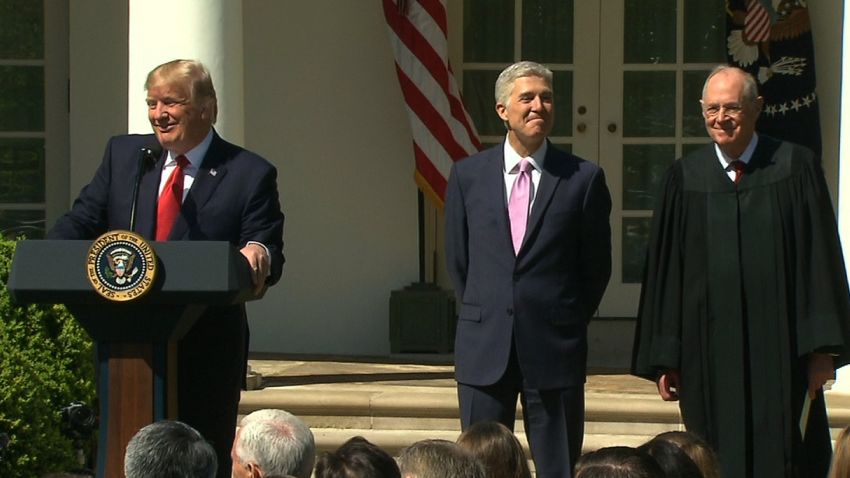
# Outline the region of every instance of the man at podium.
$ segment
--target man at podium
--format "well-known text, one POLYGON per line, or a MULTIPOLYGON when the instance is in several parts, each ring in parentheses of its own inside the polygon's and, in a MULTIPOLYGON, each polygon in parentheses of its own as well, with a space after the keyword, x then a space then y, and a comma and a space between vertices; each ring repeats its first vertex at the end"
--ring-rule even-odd
MULTIPOLYGON (((90 183, 83 188, 69 212, 60 218, 48 233, 50 239, 93 239, 109 230, 129 228, 149 240, 162 241, 197 240, 230 242, 240 250, 250 264, 256 294, 260 295, 280 278, 284 261, 282 236, 284 217, 279 204, 275 167, 259 156, 222 139, 213 128, 217 114, 217 100, 210 74, 199 61, 175 60, 156 67, 148 75, 145 84, 148 115, 154 134, 115 136, 108 141, 103 160, 90 183)), ((240 390, 245 378, 248 331, 244 305, 209 307, 178 344, 178 418, 198 430, 216 449, 221 476, 229 476, 231 446, 234 436, 240 390)))

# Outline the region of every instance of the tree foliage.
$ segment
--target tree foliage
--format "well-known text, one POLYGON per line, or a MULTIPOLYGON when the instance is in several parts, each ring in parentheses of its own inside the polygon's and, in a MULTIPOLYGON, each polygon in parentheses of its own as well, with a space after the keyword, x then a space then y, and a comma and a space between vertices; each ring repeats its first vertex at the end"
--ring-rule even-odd
POLYGON ((61 409, 76 400, 94 405, 95 394, 93 344, 88 336, 62 305, 17 305, 12 303, 6 288, 15 242, 0 240, 0 433, 7 433, 11 441, 0 456, 0 476, 8 478, 39 476, 46 472, 69 470, 79 467, 72 440, 63 434, 61 409))

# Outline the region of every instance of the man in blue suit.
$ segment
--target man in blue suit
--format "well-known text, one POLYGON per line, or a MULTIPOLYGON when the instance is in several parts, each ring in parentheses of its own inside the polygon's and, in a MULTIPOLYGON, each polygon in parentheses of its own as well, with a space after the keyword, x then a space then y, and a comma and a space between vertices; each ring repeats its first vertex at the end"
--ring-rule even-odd
POLYGON ((517 397, 521 399, 525 427, 538 478, 570 477, 582 447, 588 323, 597 308, 611 274, 610 196, 600 167, 557 149, 546 139, 553 126, 554 110, 551 71, 535 62, 520 62, 506 68, 496 80, 496 111, 508 130, 505 142, 454 164, 448 184, 445 209, 448 270, 462 303, 458 321, 455 349, 455 369, 463 430, 478 421, 495 420, 513 429, 517 397), (526 190, 517 216, 513 191, 526 190), (529 174, 530 184, 518 186, 522 174, 529 174))
MULTIPOLYGON (((116 136, 108 142, 104 158, 93 179, 81 192, 70 211, 57 221, 47 237, 58 239, 92 239, 109 230, 130 228, 136 177, 141 173, 133 230, 150 240, 200 240, 227 241, 238 247, 252 269, 256 295, 260 295, 280 278, 284 260, 282 234, 284 218, 279 203, 275 167, 259 156, 224 140, 213 129, 217 114, 216 94, 208 71, 198 61, 176 60, 159 66, 150 72, 146 82, 148 115, 155 134, 116 136), (169 189, 182 198, 175 216, 166 222, 163 217, 165 198, 169 189), (173 176, 183 182, 172 188, 173 176), (146 158, 145 150, 159 151, 146 158)), ((178 344, 178 418, 196 429, 214 445, 218 459, 220 477, 229 477, 230 448, 233 441, 241 386, 245 377, 248 331, 244 305, 209 307, 178 344)))

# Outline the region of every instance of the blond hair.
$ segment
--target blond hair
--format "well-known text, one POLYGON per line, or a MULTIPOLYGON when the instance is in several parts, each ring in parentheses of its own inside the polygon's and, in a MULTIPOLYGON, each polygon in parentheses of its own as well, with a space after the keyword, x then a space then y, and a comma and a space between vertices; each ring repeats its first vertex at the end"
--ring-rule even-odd
POLYGON ((161 64, 148 73, 144 86, 146 91, 157 85, 180 85, 185 86, 189 94, 189 102, 196 106, 207 108, 210 113, 211 124, 215 124, 217 117, 217 99, 210 73, 202 63, 196 60, 177 59, 161 64))

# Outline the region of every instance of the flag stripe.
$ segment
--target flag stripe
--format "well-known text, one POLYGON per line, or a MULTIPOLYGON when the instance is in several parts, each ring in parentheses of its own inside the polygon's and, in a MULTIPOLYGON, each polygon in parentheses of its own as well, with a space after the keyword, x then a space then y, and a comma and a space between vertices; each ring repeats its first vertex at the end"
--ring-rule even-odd
MULTIPOLYGON (((471 123, 466 117, 462 105, 457 97, 447 96, 446 91, 437 84, 434 79, 420 63, 408 61, 397 63, 397 68, 401 69, 403 73, 412 84, 431 102, 433 106, 452 130, 458 142, 462 144, 467 151, 473 151, 479 149, 476 137, 470 127, 464 126, 471 123), (460 109, 460 114, 449 113, 451 109, 460 109), (462 117, 459 121, 458 116, 462 117)), ((398 55, 404 55, 406 50, 403 45, 394 45, 401 50, 398 55)))
POLYGON ((764 42, 769 39, 770 29, 770 15, 759 0, 751 0, 748 4, 745 18, 744 31, 745 38, 751 42, 764 42))
POLYGON ((448 177, 451 167, 455 161, 433 134, 413 111, 408 106, 408 115, 410 122, 414 142, 431 161, 436 169, 442 173, 444 177, 448 177))
POLYGON ((444 199, 447 183, 446 176, 435 168, 433 164, 425 153, 414 142, 414 153, 417 170, 424 178, 432 188, 439 198, 444 199))
MULTIPOLYGON (((437 110, 443 112, 450 111, 451 116, 459 122, 465 133, 457 132, 458 137, 469 137, 470 152, 480 150, 480 143, 460 99, 460 95, 448 64, 446 38, 441 28, 437 27, 433 17, 429 16, 425 10, 420 8, 420 2, 414 2, 409 5, 410 19, 397 15, 397 9, 391 8, 392 0, 385 0, 390 6, 389 11, 385 8, 388 23, 400 42, 393 42, 394 52, 396 56, 396 62, 419 87, 428 94, 430 100, 439 106, 437 110), (433 78, 441 92, 432 92, 424 85, 433 78), (448 107, 443 109, 442 105, 448 99, 448 107), (440 47, 434 48, 437 43, 440 47)), ((446 17, 443 10, 443 23, 446 17)))
POLYGON ((451 164, 479 150, 481 144, 470 118, 464 107, 448 61, 447 24, 445 0, 408 0, 404 13, 400 13, 396 0, 383 0, 383 6, 396 66, 397 75, 406 104, 414 142, 414 155, 417 173, 417 181, 426 181, 430 190, 442 200, 451 164))
POLYGON ((448 125, 433 105, 399 68, 397 69, 399 79, 403 93, 407 102, 415 113, 446 149, 452 158, 459 159, 468 155, 467 151, 457 142, 448 125))

